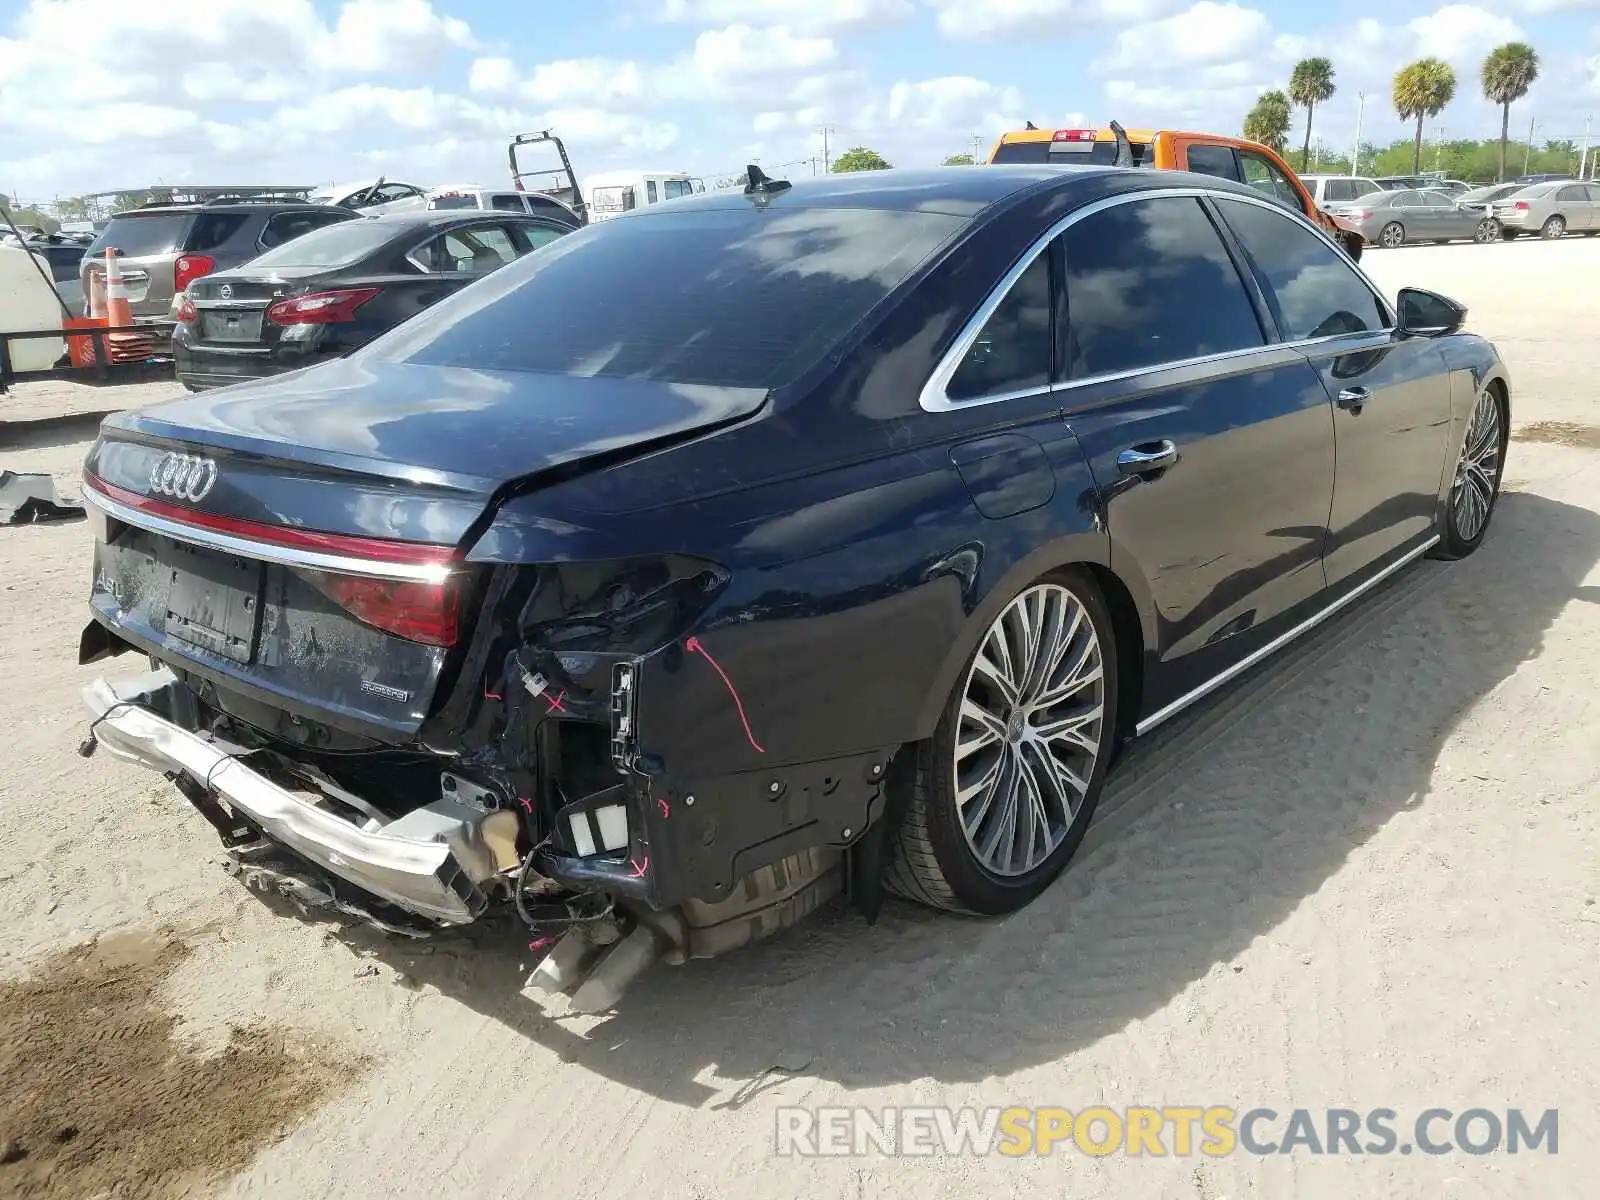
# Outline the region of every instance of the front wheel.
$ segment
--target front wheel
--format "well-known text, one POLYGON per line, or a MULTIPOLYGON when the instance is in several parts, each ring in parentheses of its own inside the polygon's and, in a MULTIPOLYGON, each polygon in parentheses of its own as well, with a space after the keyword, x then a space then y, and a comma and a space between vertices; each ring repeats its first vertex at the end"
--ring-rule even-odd
POLYGON ((1563 216, 1555 215, 1548 218, 1541 229, 1541 236, 1548 240, 1561 239, 1567 233, 1567 226, 1563 216))
POLYGON ((1508 435, 1507 413, 1503 400, 1496 390, 1486 387, 1477 400, 1463 443, 1440 531, 1441 539, 1434 551, 1434 558, 1461 559, 1476 550, 1483 540, 1499 495, 1508 435))
POLYGON ((1499 240, 1501 235, 1497 222, 1490 218, 1485 218, 1478 223, 1474 230, 1473 239, 1477 244, 1487 244, 1499 240))
POLYGON ((912 790, 886 877, 889 888, 904 897, 948 910, 998 916, 1018 909, 1040 894, 1062 871, 1084 837, 1102 787, 1117 724, 1117 647, 1108 608, 1094 579, 1082 568, 1066 568, 1026 587, 995 617, 964 669, 932 739, 918 745, 909 783, 912 790))
POLYGON ((1405 239, 1405 229, 1399 222, 1390 222, 1384 226, 1380 232, 1379 238, 1380 244, 1386 248, 1397 248, 1403 246, 1405 239))

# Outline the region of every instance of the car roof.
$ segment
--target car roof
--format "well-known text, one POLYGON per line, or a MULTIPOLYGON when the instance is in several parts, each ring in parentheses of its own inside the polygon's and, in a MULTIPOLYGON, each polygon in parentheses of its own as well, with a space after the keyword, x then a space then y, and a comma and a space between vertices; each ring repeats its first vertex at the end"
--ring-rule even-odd
MULTIPOLYGON (((1096 166, 1005 164, 863 171, 792 180, 789 188, 767 194, 767 204, 788 207, 851 207, 943 213, 968 217, 1029 187, 1074 176, 1085 178, 1105 174, 1118 168, 1096 166)), ((679 198, 669 205, 647 206, 622 214, 617 219, 633 219, 658 214, 741 208, 760 202, 737 186, 679 198)))
POLYGON ((514 211, 471 209, 406 209, 400 211, 376 214, 359 218, 396 231, 405 228, 419 228, 480 221, 494 221, 507 219, 533 221, 543 214, 531 214, 514 211))
POLYGON ((322 210, 339 207, 322 204, 306 199, 247 199, 146 205, 111 214, 110 220, 154 214, 171 213, 187 214, 205 212, 269 212, 285 210, 322 210))

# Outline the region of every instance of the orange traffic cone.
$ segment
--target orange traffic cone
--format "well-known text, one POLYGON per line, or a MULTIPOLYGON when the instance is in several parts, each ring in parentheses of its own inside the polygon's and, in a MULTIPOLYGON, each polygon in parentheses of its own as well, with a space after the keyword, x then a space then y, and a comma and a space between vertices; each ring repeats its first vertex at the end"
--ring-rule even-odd
MULTIPOLYGON (((107 324, 113 329, 132 326, 134 321, 127 289, 120 268, 120 250, 109 246, 105 251, 105 299, 107 324)), ((108 357, 113 362, 134 361, 149 357, 153 349, 153 340, 151 334, 139 332, 124 332, 108 334, 108 357)))
MULTIPOLYGON (((86 314, 63 319, 63 330, 102 329, 107 326, 104 272, 91 270, 87 274, 87 293, 86 314)), ((72 366, 81 369, 93 368, 102 360, 108 348, 103 337, 99 339, 99 354, 96 350, 96 339, 90 336, 80 335, 67 338, 72 366)))

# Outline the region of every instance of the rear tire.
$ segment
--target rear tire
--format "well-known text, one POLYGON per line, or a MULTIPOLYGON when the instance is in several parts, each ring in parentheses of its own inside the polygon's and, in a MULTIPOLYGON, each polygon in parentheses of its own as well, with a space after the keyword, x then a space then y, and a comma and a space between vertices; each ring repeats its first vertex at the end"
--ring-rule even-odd
POLYGON ((1405 244, 1406 236, 1404 228, 1399 222, 1390 222, 1381 229, 1379 236, 1379 243, 1386 248, 1399 248, 1405 244))
POLYGON ((1478 223, 1474 230, 1473 241, 1479 244, 1488 244, 1498 240, 1501 235, 1498 225, 1492 218, 1485 218, 1478 223))
POLYGON ((1074 855, 1091 821, 1111 757, 1117 725, 1117 645, 1110 613, 1096 583, 1085 569, 1070 566, 1032 583, 1006 605, 966 663, 932 738, 909 748, 915 756, 900 785, 910 787, 903 820, 895 832, 885 882, 895 894, 939 909, 998 916, 1023 907, 1052 883, 1074 855))
POLYGON ((1502 241, 1507 242, 1515 241, 1521 231, 1514 229, 1502 228, 1500 234, 1502 241))
POLYGON ((1563 217, 1558 214, 1548 218, 1541 228, 1541 237, 1547 240, 1554 240, 1564 237, 1567 231, 1567 225, 1563 217))

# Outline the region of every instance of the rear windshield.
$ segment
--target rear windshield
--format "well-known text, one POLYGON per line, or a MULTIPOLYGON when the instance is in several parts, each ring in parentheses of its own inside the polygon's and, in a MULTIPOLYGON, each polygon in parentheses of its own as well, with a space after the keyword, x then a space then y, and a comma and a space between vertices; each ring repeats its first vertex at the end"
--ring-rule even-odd
POLYGON ((251 267, 316 267, 335 268, 351 264, 385 244, 400 232, 399 228, 371 219, 355 218, 308 232, 263 253, 251 262, 251 267))
MULTIPOLYGON (((1115 160, 1117 147, 1115 141, 1098 141, 1091 142, 1016 141, 1001 143, 990 161, 997 164, 1089 165, 1112 166, 1115 160)), ((1142 165, 1150 143, 1132 142, 1135 165, 1142 165)))
POLYGON ((968 222, 947 214, 871 209, 778 208, 764 212, 749 208, 652 214, 599 223, 568 235, 417 316, 379 343, 374 352, 389 359, 456 367, 650 379, 676 383, 769 388, 789 382, 836 344, 881 300, 968 222))
POLYGON ((98 254, 113 246, 126 257, 157 256, 174 252, 183 244, 184 235, 195 216, 192 212, 165 212, 131 213, 114 216, 90 246, 88 253, 98 254))

